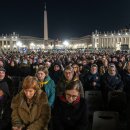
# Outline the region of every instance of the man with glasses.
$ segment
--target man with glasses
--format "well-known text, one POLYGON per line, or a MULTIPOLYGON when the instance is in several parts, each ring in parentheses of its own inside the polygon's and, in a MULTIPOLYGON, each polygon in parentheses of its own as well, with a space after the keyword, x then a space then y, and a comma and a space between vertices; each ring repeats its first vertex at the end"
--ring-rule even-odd
POLYGON ((66 66, 65 71, 64 69, 63 76, 62 75, 61 79, 58 84, 57 87, 57 91, 56 89, 57 96, 62 95, 65 91, 67 85, 74 81, 79 81, 79 85, 81 88, 81 92, 80 93, 83 98, 84 96, 84 92, 83 87, 81 82, 74 71, 74 70, 71 66, 67 65, 69 66, 66 66))

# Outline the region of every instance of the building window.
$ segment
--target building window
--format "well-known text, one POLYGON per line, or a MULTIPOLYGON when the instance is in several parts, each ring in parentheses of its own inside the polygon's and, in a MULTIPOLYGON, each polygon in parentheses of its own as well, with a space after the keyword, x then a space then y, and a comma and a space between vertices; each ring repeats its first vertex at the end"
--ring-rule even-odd
POLYGON ((0 48, 2 45, 2 41, 0 41, 0 48))
POLYGON ((10 41, 7 41, 7 44, 10 45, 10 41))
POLYGON ((125 44, 125 38, 123 38, 123 44, 125 44))
POLYGON ((13 44, 16 44, 16 41, 13 41, 13 44))
POLYGON ((126 44, 129 44, 129 38, 127 36, 126 40, 126 44))
POLYGON ((119 38, 119 42, 121 42, 121 38, 119 38))
POLYGON ((115 43, 117 43, 117 38, 115 38, 115 43))
POLYGON ((99 39, 97 39, 97 44, 99 41, 99 39))
POLYGON ((113 38, 111 39, 112 41, 113 44, 113 38))
POLYGON ((95 39, 93 39, 94 41, 95 44, 95 39))
POLYGON ((4 45, 6 45, 6 41, 4 41, 4 45))

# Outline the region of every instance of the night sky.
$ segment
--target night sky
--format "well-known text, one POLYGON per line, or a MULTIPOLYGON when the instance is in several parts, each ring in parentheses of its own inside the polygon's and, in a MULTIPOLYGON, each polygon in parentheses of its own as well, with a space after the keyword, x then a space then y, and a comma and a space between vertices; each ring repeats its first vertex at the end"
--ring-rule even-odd
MULTIPOLYGON (((46 0, 48 15, 49 38, 59 39, 63 39, 83 36, 91 34, 91 32, 97 29, 98 30, 103 32, 106 31, 112 31, 120 29, 130 25, 130 0, 46 0)), ((0 35, 5 34, 9 34, 13 32, 15 32, 21 35, 26 35, 39 37, 43 37, 43 22, 44 16, 43 18, 44 10, 44 4, 45 0, 0 0, 0 35)))

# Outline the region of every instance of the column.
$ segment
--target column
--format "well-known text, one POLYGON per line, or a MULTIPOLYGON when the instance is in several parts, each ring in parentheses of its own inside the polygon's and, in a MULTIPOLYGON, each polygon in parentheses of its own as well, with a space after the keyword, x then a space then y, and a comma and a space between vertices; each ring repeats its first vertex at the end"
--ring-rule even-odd
POLYGON ((48 24, 47 15, 46 6, 45 4, 44 17, 44 40, 48 40, 48 24))

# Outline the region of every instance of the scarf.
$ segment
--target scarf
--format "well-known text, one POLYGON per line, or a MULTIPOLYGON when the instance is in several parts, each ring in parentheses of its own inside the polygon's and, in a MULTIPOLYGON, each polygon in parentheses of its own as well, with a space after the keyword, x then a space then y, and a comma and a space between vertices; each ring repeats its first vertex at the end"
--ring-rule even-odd
POLYGON ((39 87, 41 88, 49 82, 50 81, 44 81, 46 82, 42 81, 40 82, 39 83, 39 87))
POLYGON ((76 100, 72 103, 68 103, 68 102, 65 97, 64 95, 60 96, 59 95, 60 100, 68 104, 70 104, 74 106, 75 105, 79 103, 80 101, 80 96, 78 96, 76 100))

